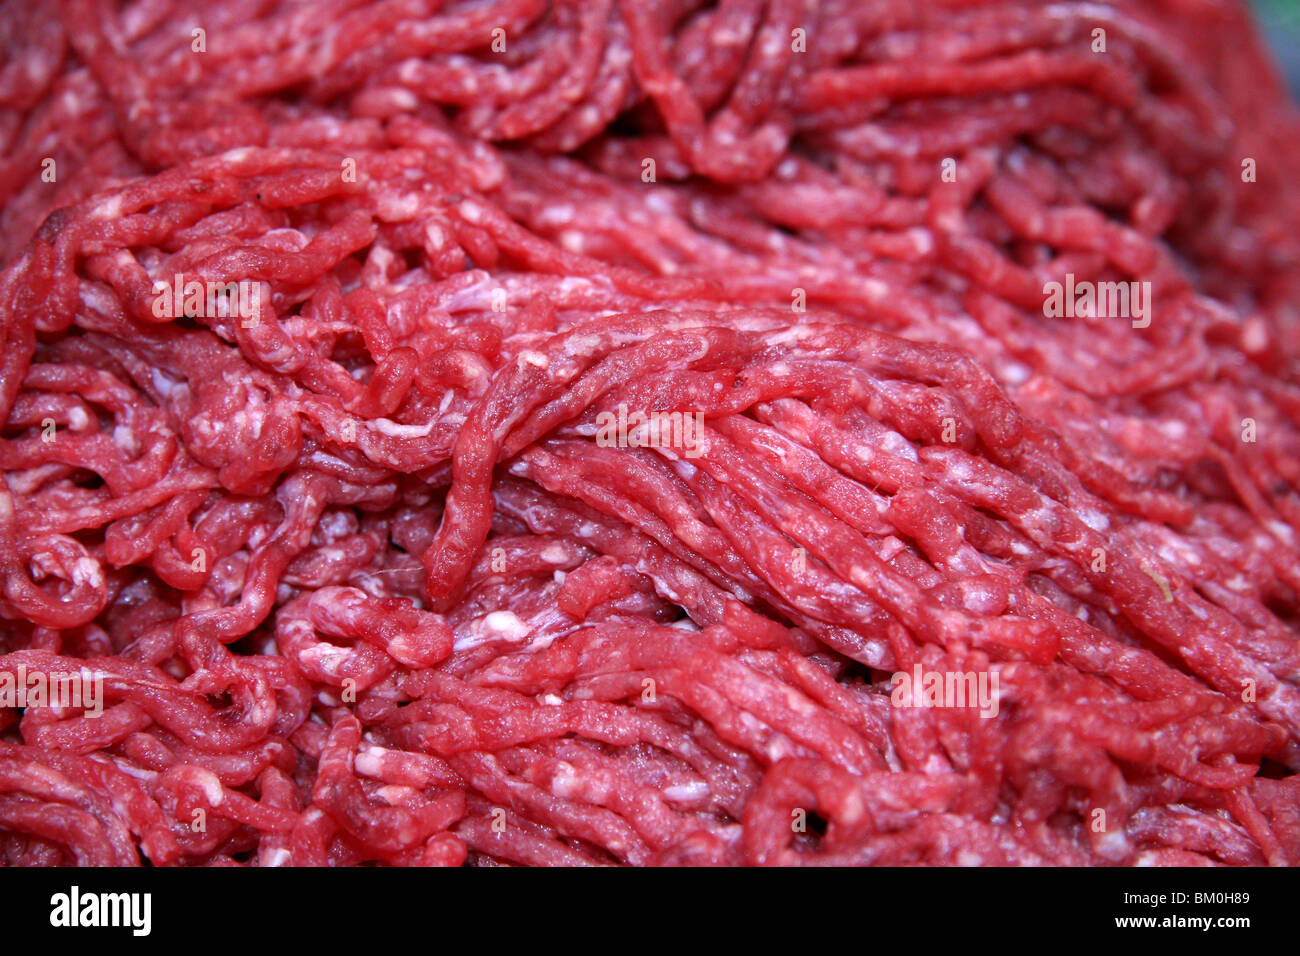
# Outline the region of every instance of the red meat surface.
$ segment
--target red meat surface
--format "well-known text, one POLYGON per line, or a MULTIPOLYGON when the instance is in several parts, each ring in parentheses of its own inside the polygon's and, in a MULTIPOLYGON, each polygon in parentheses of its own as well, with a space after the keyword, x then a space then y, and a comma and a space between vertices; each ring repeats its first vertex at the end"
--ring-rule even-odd
POLYGON ((0 676, 75 674, 102 687, 102 707, 0 704, 0 861, 12 865, 1293 864, 1300 853, 1300 163, 1298 122, 1242 4, 1179 0, 1113 3, 613 0, 19 1, 0 7, 0 676), (1147 317, 1047 308, 1048 286, 1070 283, 1146 283, 1147 317), (996 688, 984 707, 896 692, 909 675, 967 676, 996 688), (676 440, 635 423, 676 413, 676 440))

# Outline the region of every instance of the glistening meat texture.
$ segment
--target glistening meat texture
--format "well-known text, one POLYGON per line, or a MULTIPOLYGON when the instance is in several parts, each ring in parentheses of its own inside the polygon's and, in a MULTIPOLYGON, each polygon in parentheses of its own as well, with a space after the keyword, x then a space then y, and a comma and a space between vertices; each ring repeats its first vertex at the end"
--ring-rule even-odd
POLYGON ((1300 127, 1241 4, 1182 0, 1114 3, 606 0, 112 2, 20 0, 0 6, 0 202, 0 421, 0 675, 74 673, 103 682, 103 714, 72 706, 0 709, 0 859, 10 864, 1254 864, 1300 862, 1300 381, 1300 127), (1073 281, 1150 283, 1149 320, 1045 310, 1045 286, 1073 281), (895 673, 996 677, 993 709, 901 705, 895 673), (603 421, 626 412, 702 414, 698 442, 600 441, 603 421), (246 282, 245 311, 225 292, 191 310, 159 308, 159 288, 246 282))

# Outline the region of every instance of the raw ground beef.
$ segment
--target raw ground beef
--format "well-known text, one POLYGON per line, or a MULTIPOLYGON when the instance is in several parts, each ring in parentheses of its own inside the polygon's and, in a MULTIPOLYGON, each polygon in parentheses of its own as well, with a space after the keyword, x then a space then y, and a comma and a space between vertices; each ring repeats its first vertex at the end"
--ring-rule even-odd
POLYGON ((0 5, 0 468, 0 676, 74 674, 103 686, 102 714, 77 706, 0 707, 0 862, 31 864, 1285 864, 1300 861, 1300 163, 1298 122, 1241 4, 1183 0, 1114 3, 611 0, 16 2, 0 5), (1052 313, 1046 288, 1071 283, 1148 282, 1147 314, 1052 313), (990 709, 898 694, 900 675, 968 675, 996 688, 990 709), (631 424, 618 441, 601 440, 610 417, 675 413, 699 445, 631 424), (188 304, 188 283, 245 283, 188 304))

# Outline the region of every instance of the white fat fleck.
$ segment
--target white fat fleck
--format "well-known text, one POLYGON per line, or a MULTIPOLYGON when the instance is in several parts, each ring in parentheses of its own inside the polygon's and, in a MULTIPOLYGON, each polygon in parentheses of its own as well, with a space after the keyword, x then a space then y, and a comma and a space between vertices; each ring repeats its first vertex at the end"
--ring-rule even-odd
POLYGON ((390 785, 378 788, 375 792, 377 796, 391 806, 401 806, 406 804, 413 795, 411 788, 399 785, 390 785))
POLYGON ((322 643, 309 648, 302 652, 301 656, 306 662, 315 664, 327 673, 337 677, 339 668, 349 659, 351 651, 334 645, 322 643))
POLYGON ((973 477, 973 471, 969 463, 960 458, 954 458, 944 463, 948 474, 963 484, 972 481, 973 477))
POLYGON ((671 215, 673 212, 673 207, 667 195, 659 191, 654 191, 647 196, 645 202, 645 206, 652 211, 664 215, 671 215))
POLYGON ((557 564, 564 563, 568 555, 566 550, 560 544, 550 544, 541 553, 541 558, 548 563, 557 564))
POLYGON ((133 432, 129 427, 123 425, 119 425, 114 427, 112 434, 112 439, 116 447, 132 455, 135 453, 138 447, 133 432))
POLYGON ((72 567, 72 583, 77 584, 88 584, 93 588, 99 588, 103 583, 103 579, 99 564, 92 558, 84 557, 78 559, 72 567))
POLYGON ((485 372, 482 366, 472 358, 467 355, 462 355, 458 364, 468 377, 474 379, 478 379, 484 376, 485 372))
POLYGON ((1261 352, 1269 346, 1269 335, 1266 327, 1259 318, 1251 318, 1244 323, 1241 333, 1241 342, 1244 350, 1250 352, 1261 352))
POLYGON ((1120 860, 1129 853, 1129 845, 1127 837, 1122 831, 1112 831, 1102 835, 1098 841, 1097 850, 1100 855, 1111 860, 1120 860))
POLYGON ((706 783, 698 781, 685 784, 674 785, 663 789, 663 796, 667 799, 675 801, 694 801, 707 797, 710 791, 706 783))
POLYGON ((297 252, 311 245, 311 238, 300 229, 273 229, 259 238, 260 245, 277 250, 285 250, 285 248, 297 252))
POLYGON ((918 254, 923 255, 928 255, 934 250, 934 240, 929 230, 921 227, 915 227, 907 231, 912 243, 918 254))
MULTIPOLYGON (((251 422, 253 426, 253 436, 257 438, 261 430, 261 413, 251 414, 245 410, 240 410, 231 417, 231 423, 238 433, 246 430, 251 422)), ((211 430, 214 435, 224 430, 224 423, 204 418, 205 422, 211 421, 211 430)))
POLYGON ((390 91, 390 95, 394 106, 405 111, 413 111, 418 106, 419 102, 418 97, 409 90, 401 89, 390 91))
POLYGON ((174 380, 160 369, 156 368, 152 370, 152 381, 155 388, 164 399, 168 397, 177 384, 174 380))
POLYGON ((482 209, 478 204, 470 200, 463 200, 458 207, 458 211, 462 218, 469 223, 476 224, 482 220, 482 209))
POLYGON ((1016 386, 1020 385, 1027 381, 1031 375, 1031 370, 1024 364, 1017 362, 1008 362, 1001 366, 1001 376, 1004 382, 1009 385, 1016 386))
POLYGON ((264 859, 262 865, 266 867, 279 867, 287 865, 291 859, 291 854, 286 848, 276 848, 267 854, 264 859))
POLYGON ((1188 430, 1184 422, 1176 420, 1170 420, 1159 424, 1159 429, 1165 436, 1176 440, 1185 438, 1188 430))
POLYGON ((580 789, 580 782, 575 769, 569 764, 562 762, 558 765, 552 781, 552 792, 559 797, 567 798, 576 794, 580 789))
POLYGON ((1291 528, 1282 522, 1274 520, 1266 523, 1270 530, 1278 537, 1288 543, 1294 543, 1294 534, 1291 528))
POLYGON ((684 363, 690 363, 698 360, 708 355, 710 348, 708 340, 702 336, 698 341, 697 347, 692 353, 681 360, 684 363))
POLYGON ((891 535, 882 540, 879 553, 880 560, 889 561, 901 551, 905 549, 904 543, 899 539, 891 535))
POLYGON ((422 426, 401 424, 393 422, 386 418, 379 418, 366 423, 369 427, 389 437, 410 438, 421 438, 427 436, 433 428, 433 423, 429 422, 422 426))
POLYGON ((378 214, 384 221, 408 221, 414 219, 420 211, 420 200, 418 196, 410 193, 384 197, 379 203, 378 214))
POLYGON ((913 462, 918 462, 919 460, 915 446, 907 439, 898 433, 891 432, 882 438, 882 443, 886 450, 895 455, 913 462))
POLYGON ((368 262, 373 264, 381 273, 386 273, 390 264, 392 263, 395 257, 393 253, 381 246, 375 246, 369 251, 368 262))
POLYGON ((318 523, 318 527, 329 539, 334 540, 347 534, 351 531, 353 524, 349 519, 350 514, 339 511, 328 513, 323 516, 318 523))
POLYGON ((124 773, 136 779, 143 780, 155 780, 158 774, 125 761, 115 761, 103 758, 98 755, 92 755, 90 759, 115 767, 124 773))
POLYGON ((570 204, 562 204, 546 208, 538 217, 538 226, 566 225, 573 220, 575 213, 574 207, 570 204))
POLYGON ((381 777, 383 764, 383 756, 387 751, 380 747, 371 747, 365 750, 359 751, 354 759, 354 767, 359 774, 369 777, 376 778, 381 777))
POLYGON ((549 360, 544 354, 531 350, 524 350, 518 355, 518 361, 521 369, 525 363, 544 369, 549 366, 549 360))
POLYGON ((773 345, 797 345, 806 339, 811 338, 816 334, 813 329, 797 325, 773 334, 770 340, 773 345))
POLYGON ((552 693, 547 693, 540 698, 545 705, 556 706, 563 704, 564 702, 562 698, 552 693))
POLYGON ((1055 19, 1068 19, 1072 21, 1082 18, 1094 19, 1108 21, 1113 19, 1115 12, 1114 8, 1106 4, 1084 3, 1072 4, 1053 4, 1043 8, 1043 15, 1055 19))
POLYGON ((1040 504, 1040 506, 1032 511, 1026 513, 1024 518, 1027 525, 1037 528, 1043 528, 1048 527, 1052 524, 1054 517, 1054 509, 1046 504, 1040 504))
POLYGON ((881 301, 888 297, 890 289, 887 283, 881 280, 873 279, 867 279, 862 282, 861 287, 864 295, 871 301, 876 302, 881 301))
POLYGON ((1087 526, 1096 531, 1106 531, 1110 526, 1109 519, 1104 515, 1092 509, 1084 508, 1078 512, 1080 518, 1087 526))
POLYGON ((222 805, 224 797, 223 787, 216 775, 209 771, 199 768, 195 768, 194 772, 210 806, 215 807, 222 805))
POLYGON ((895 151, 909 153, 915 150, 903 150, 897 138, 878 126, 869 125, 858 128, 853 135, 866 146, 874 148, 879 151, 891 152, 895 151))
POLYGON ((483 618, 483 623, 486 629, 497 635, 511 639, 518 639, 527 635, 529 629, 512 611, 495 611, 490 613, 483 618))
POLYGON ((120 195, 110 197, 100 202, 90 217, 94 219, 107 220, 120 218, 123 203, 123 199, 120 195))

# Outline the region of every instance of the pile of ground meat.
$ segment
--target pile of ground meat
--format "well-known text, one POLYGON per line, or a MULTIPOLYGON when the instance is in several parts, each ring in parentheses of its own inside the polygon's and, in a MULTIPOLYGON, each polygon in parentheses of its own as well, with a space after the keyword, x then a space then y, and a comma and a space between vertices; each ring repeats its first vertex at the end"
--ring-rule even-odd
POLYGON ((0 706, 0 862, 16 865, 1290 864, 1300 853, 1300 125, 1241 3, 1176 0, 1113 3, 812 0, 324 0, 19 0, 0 6, 0 677, 74 675, 103 687, 100 704, 0 706), (1131 290, 1130 315, 1081 300, 1050 308, 1051 284, 1131 290), (990 694, 955 702, 953 676, 990 694))

